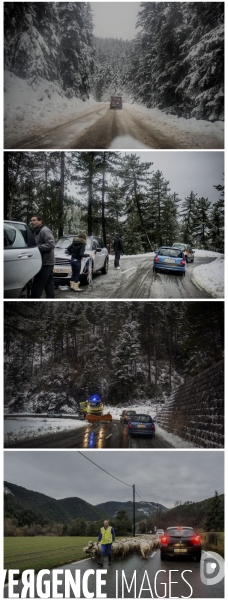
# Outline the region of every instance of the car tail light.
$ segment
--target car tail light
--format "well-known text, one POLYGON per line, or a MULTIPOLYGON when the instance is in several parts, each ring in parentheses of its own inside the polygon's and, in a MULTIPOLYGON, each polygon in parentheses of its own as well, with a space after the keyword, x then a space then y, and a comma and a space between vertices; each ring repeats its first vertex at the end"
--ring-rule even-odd
POLYGON ((192 537, 192 541, 194 545, 195 543, 195 545, 200 543, 201 541, 201 537, 200 535, 196 535, 192 537))
POLYGON ((133 428, 133 426, 131 422, 128 423, 128 428, 133 428))
POLYGON ((182 259, 181 263, 180 261, 180 265, 185 265, 186 263, 185 259, 182 259))
POLYGON ((160 539, 160 543, 164 545, 167 545, 168 543, 169 538, 168 537, 167 535, 163 535, 160 539))
POLYGON ((155 426, 153 422, 150 426, 151 427, 149 428, 154 430, 155 428, 155 426))
POLYGON ((156 255, 154 259, 154 262, 159 262, 159 257, 156 255))

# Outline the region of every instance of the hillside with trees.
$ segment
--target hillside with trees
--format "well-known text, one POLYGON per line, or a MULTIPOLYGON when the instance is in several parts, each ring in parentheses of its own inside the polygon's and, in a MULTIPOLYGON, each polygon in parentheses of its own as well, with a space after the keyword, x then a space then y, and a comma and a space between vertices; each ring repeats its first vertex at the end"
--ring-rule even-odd
POLYGON ((151 402, 165 401, 173 390, 188 378, 202 371, 222 358, 224 341, 223 302, 191 302, 182 303, 168 302, 103 302, 60 302, 44 303, 27 301, 18 303, 12 302, 5 303, 5 412, 44 412, 48 410, 75 413, 78 409, 78 403, 93 393, 98 393, 113 406, 118 404, 126 406, 133 401, 151 398, 151 402))
POLYGON ((214 497, 198 502, 187 501, 182 504, 178 499, 175 503, 175 507, 165 512, 158 510, 155 516, 147 520, 145 525, 145 520, 141 521, 138 527, 140 532, 145 532, 145 527, 147 527, 147 531, 151 529, 153 531, 155 527, 165 529, 170 526, 177 526, 181 525, 190 526, 196 529, 200 529, 208 532, 213 531, 219 532, 224 530, 224 494, 219 495, 216 490, 214 497))

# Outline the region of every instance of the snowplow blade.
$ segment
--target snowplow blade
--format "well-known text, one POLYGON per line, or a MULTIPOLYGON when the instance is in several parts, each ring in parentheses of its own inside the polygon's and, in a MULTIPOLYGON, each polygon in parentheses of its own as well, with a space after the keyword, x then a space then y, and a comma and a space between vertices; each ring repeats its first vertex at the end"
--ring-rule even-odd
POLYGON ((109 414, 101 415, 86 414, 86 419, 90 422, 100 421, 101 422, 112 421, 112 415, 108 413, 109 414))

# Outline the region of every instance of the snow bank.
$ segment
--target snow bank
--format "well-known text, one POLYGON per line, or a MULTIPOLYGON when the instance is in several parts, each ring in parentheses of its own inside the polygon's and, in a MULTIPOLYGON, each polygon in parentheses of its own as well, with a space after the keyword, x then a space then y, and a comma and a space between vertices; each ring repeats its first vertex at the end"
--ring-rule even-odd
POLYGON ((13 147, 16 141, 21 139, 30 134, 40 130, 41 127, 53 127, 80 115, 80 111, 84 112, 85 108, 93 106, 98 104, 92 98, 85 102, 75 97, 70 99, 65 96, 63 91, 58 83, 50 82, 40 77, 31 85, 25 80, 18 77, 11 72, 6 71, 4 83, 5 97, 5 147, 13 147))
POLYGON ((211 294, 215 298, 224 298, 224 256, 219 258, 218 258, 213 262, 207 265, 201 265, 197 267, 193 270, 193 281, 197 286, 211 294))
POLYGON ((41 435, 58 433, 62 431, 67 431, 80 428, 84 426, 84 422, 80 420, 57 418, 49 418, 51 417, 33 419, 32 417, 28 418, 19 418, 5 419, 4 426, 4 435, 5 443, 8 444, 18 441, 22 441, 26 438, 33 438, 40 437, 41 435))
POLYGON ((170 137, 174 136, 179 138, 180 143, 185 145, 183 146, 187 148, 224 148, 224 121, 217 121, 213 123, 205 120, 198 120, 195 118, 188 119, 169 114, 156 108, 149 109, 142 105, 124 103, 124 106, 129 106, 132 110, 134 109, 136 117, 145 115, 145 126, 152 126, 163 135, 170 137))

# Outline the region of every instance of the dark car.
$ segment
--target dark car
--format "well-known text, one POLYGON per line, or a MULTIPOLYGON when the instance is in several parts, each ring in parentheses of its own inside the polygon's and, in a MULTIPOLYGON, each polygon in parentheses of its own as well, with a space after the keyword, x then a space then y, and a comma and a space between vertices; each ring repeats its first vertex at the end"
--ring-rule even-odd
POLYGON ((189 244, 182 243, 176 242, 178 243, 173 243, 173 247, 177 248, 183 251, 185 256, 186 262, 186 263, 190 262, 194 262, 194 254, 195 252, 189 244))
POLYGON ((193 557, 199 563, 201 556, 201 537, 196 533, 192 527, 178 526, 173 527, 168 527, 165 531, 164 535, 160 539, 160 557, 162 561, 169 557, 180 556, 180 555, 189 557, 193 557))
POLYGON ((121 415, 120 418, 120 422, 123 423, 128 423, 131 417, 131 416, 136 415, 136 411, 132 410, 123 410, 121 415))
POLYGON ((156 436, 155 435, 155 425, 153 420, 151 416, 146 414, 134 414, 130 419, 128 423, 128 431, 129 435, 144 435, 152 437, 156 436))
POLYGON ((186 267, 186 262, 184 252, 180 249, 168 246, 161 246, 157 251, 154 258, 153 265, 153 271, 160 270, 170 270, 174 271, 179 272, 183 275, 185 275, 186 267))

